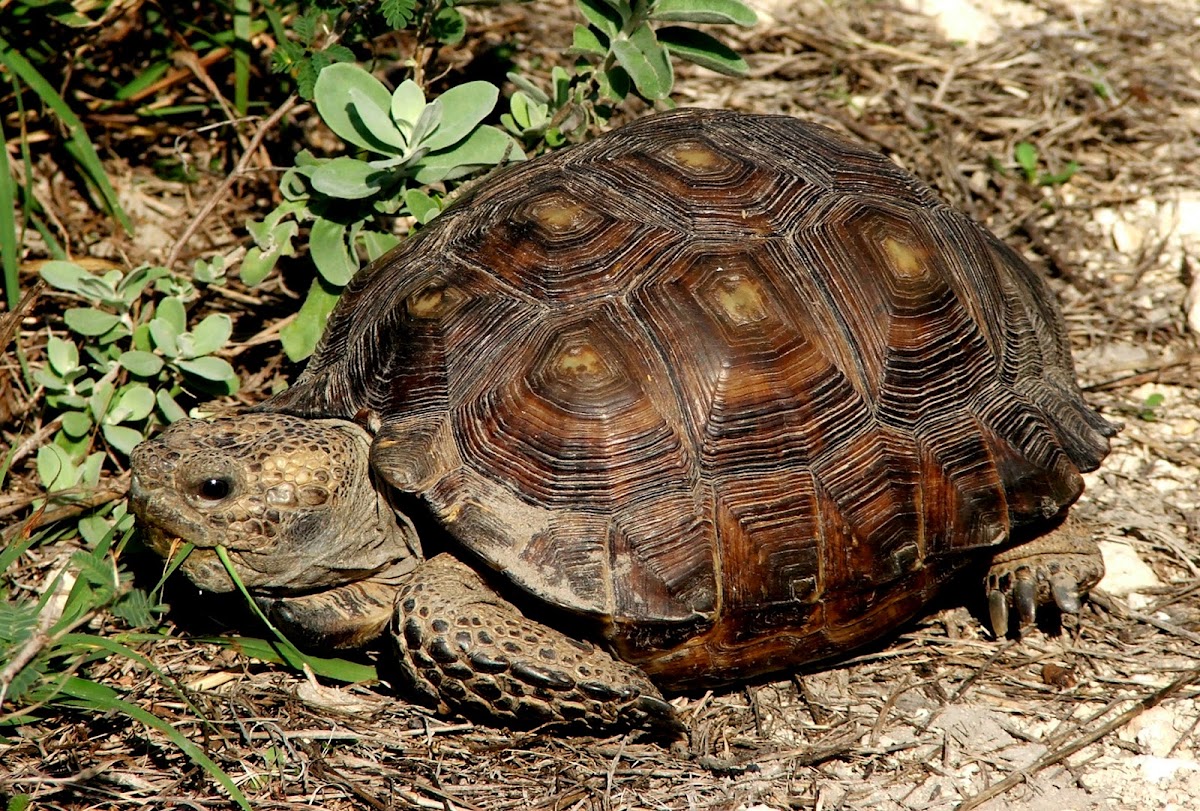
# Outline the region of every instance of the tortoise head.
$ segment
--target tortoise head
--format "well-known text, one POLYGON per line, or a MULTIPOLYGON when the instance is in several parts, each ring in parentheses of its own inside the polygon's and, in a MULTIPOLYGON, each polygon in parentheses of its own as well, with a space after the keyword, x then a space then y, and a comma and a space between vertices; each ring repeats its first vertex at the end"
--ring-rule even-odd
POLYGON ((261 604, 313 606, 315 596, 321 610, 284 621, 317 640, 330 641, 331 634, 313 624, 346 624, 359 599, 348 595, 347 587, 372 581, 391 584, 397 576, 415 568, 419 558, 419 542, 410 523, 390 507, 386 486, 378 488, 369 464, 370 434, 353 422, 330 419, 308 419, 273 413, 249 413, 211 421, 182 420, 136 448, 132 455, 131 506, 152 549, 169 558, 184 541, 196 546, 180 568, 199 587, 217 593, 235 588, 215 550, 224 545, 240 578, 261 604), (322 603, 319 594, 336 595, 322 603))

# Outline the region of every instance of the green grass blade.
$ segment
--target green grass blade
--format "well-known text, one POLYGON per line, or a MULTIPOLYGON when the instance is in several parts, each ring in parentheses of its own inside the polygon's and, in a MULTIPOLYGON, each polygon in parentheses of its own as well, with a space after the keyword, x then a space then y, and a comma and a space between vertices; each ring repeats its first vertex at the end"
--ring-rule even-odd
MULTIPOLYGON (((271 643, 255 640, 274 651, 286 664, 298 670, 303 670, 306 664, 314 673, 345 681, 369 681, 377 678, 374 668, 360 665, 339 659, 323 659, 311 656, 300 651, 266 616, 253 598, 236 572, 224 546, 216 546, 216 552, 230 577, 258 617, 276 637, 277 642, 271 643)), ((269 661, 274 659, 270 656, 259 656, 269 661)), ((264 648, 259 646, 259 650, 265 652, 264 648)))
POLYGON ((33 544, 34 540, 32 536, 27 538, 14 540, 6 547, 0 550, 0 573, 6 572, 11 565, 33 544))
POLYGON ((233 23, 233 31, 235 39, 234 55, 235 77, 235 91, 234 106, 239 116, 247 116, 249 104, 250 50, 252 0, 234 0, 233 23))
POLYGON ((217 545, 216 552, 229 576, 254 612, 278 640, 278 652, 288 665, 298 670, 303 670, 303 666, 307 663, 307 658, 266 616, 253 598, 237 573, 229 556, 226 548, 222 545, 217 545))
MULTIPOLYGON (((91 648, 101 650, 127 658, 140 664, 155 674, 163 685, 170 689, 182 703, 186 705, 199 721, 212 728, 212 724, 179 686, 175 680, 169 677, 149 659, 116 639, 81 633, 69 633, 58 640, 58 646, 62 648, 70 647, 77 650, 91 648)), ((152 635, 141 635, 161 642, 163 637, 152 635)))
POLYGON ((31 88, 59 118, 70 132, 70 140, 65 146, 79 164, 85 175, 98 189, 111 213, 116 217, 127 233, 133 234, 132 224, 123 209, 81 121, 57 92, 38 72, 36 68, 2 37, 0 37, 0 64, 31 88))
MULTIPOLYGON (((16 208, 16 192, 7 150, 3 146, 7 140, 0 119, 0 264, 2 268, 6 302, 9 311, 15 310, 20 298, 18 255, 19 236, 14 212, 16 208)), ((0 485, 7 468, 5 464, 5 470, 0 472, 0 485)))
POLYGON ((226 773, 197 746, 169 723, 136 705, 122 699, 116 691, 106 686, 73 676, 63 687, 62 692, 75 700, 62 702, 66 705, 93 712, 117 712, 159 731, 171 740, 177 747, 202 768, 227 791, 229 795, 244 811, 253 811, 249 801, 226 773))
MULTIPOLYGON (((355 684, 379 681, 376 667, 340 658, 328 658, 302 654, 306 662, 315 675, 346 683, 355 684)), ((235 651, 244 656, 276 664, 289 664, 280 651, 278 642, 255 638, 235 636, 202 638, 197 641, 215 644, 235 651)))

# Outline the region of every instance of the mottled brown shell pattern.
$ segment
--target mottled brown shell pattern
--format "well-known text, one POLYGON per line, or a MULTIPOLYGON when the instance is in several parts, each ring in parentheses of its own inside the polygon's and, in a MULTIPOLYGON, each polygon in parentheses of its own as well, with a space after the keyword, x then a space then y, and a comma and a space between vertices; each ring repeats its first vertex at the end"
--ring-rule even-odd
POLYGON ((420 495, 461 544, 534 596, 563 609, 595 617, 624 658, 675 684, 718 681, 827 656, 869 640, 916 613, 976 550, 1005 543, 1015 528, 1059 514, 1082 490, 1081 476, 1104 458, 1111 429, 1081 398, 1053 298, 1022 259, 891 162, 823 128, 794 119, 692 109, 649 117, 593 141, 493 175, 418 235, 355 279, 333 315, 322 345, 298 384, 265 407, 307 416, 370 416, 380 424, 371 461, 393 487, 420 495))

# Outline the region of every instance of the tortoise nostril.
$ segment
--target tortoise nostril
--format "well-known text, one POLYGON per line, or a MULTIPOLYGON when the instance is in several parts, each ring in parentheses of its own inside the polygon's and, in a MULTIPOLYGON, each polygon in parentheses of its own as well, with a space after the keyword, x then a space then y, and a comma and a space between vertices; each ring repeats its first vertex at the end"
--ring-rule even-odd
POLYGON ((231 485, 228 479, 215 477, 211 477, 200 481, 198 488, 198 495, 203 499, 209 501, 218 501, 222 500, 228 496, 231 490, 231 485))

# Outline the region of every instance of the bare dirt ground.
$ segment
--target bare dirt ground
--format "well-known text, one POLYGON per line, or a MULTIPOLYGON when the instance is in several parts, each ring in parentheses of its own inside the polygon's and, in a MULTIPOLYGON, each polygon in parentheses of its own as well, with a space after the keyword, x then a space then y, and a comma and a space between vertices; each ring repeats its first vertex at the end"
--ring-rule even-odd
MULTIPOLYGON (((864 809, 928 811, 975 808, 1039 811, 1197 808, 1200 803, 1200 358, 1200 270, 1200 12, 1191 0, 902 2, 758 0, 762 22, 739 40, 752 74, 739 82, 692 71, 679 82, 679 103, 794 114, 842 128, 886 152, 1015 245, 1050 276, 1069 322, 1081 379, 1092 402, 1126 425, 1077 509, 1102 531, 1109 575, 1082 614, 1062 629, 996 642, 979 628, 977 584, 968 583, 942 608, 881 646, 832 667, 737 691, 675 698, 691 737, 673 748, 627 739, 596 740, 513 734, 432 716, 382 688, 317 685, 289 672, 180 637, 145 647, 146 656, 185 685, 208 719, 204 724, 158 682, 129 660, 114 660, 91 674, 185 731, 227 770, 260 809, 864 809), (1079 164, 1068 183, 1044 186, 1028 182, 1012 158, 1022 140, 1034 144, 1045 173, 1079 164)), ((228 807, 218 787, 162 737, 120 717, 66 716, 22 729, 23 738, 0 756, 0 790, 29 792, 38 809, 228 807)), ((96 240, 96 255, 162 259, 199 202, 131 166, 121 191, 141 223, 137 247, 96 240)), ((261 200, 229 204, 201 233, 194 250, 237 252, 239 220, 261 200)), ((41 548, 18 587, 43 588, 64 543, 41 548)), ((547 20, 518 10, 505 23, 527 29, 531 55, 547 20)), ((26 324, 20 340, 37 345, 37 325, 26 324)))

